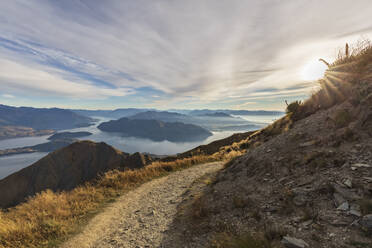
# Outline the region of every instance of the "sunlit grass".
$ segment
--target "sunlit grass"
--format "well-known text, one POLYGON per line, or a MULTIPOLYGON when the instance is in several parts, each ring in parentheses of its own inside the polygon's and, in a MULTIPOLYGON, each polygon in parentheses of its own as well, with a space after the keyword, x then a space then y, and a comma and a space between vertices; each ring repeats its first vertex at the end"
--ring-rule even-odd
POLYGON ((341 48, 336 59, 332 64, 322 59, 319 60, 328 66, 323 78, 317 81, 319 84, 319 90, 313 93, 311 97, 302 103, 298 109, 298 113, 292 114, 300 119, 310 115, 321 109, 326 109, 331 107, 338 103, 350 98, 352 93, 353 93, 352 88, 360 83, 361 81, 372 78, 372 70, 371 66, 372 62, 372 43, 368 40, 364 40, 350 46, 346 45, 345 50, 341 48))

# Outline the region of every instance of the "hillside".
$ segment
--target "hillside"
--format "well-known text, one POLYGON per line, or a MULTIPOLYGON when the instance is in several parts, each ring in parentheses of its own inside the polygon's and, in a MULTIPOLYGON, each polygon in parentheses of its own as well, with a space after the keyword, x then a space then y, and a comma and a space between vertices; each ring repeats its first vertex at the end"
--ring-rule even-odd
POLYGON ((169 238, 164 244, 185 243, 193 247, 299 247, 369 247, 372 242, 372 108, 372 48, 368 42, 364 47, 357 47, 350 55, 344 54, 336 61, 329 66, 324 78, 319 81, 321 89, 304 102, 294 102, 288 106, 288 115, 236 145, 241 149, 247 149, 247 153, 226 164, 207 187, 196 187, 189 192, 188 200, 179 206, 179 214, 170 229, 169 238))
POLYGON ((1 180, 0 181, 0 207, 4 208, 15 205, 22 201, 27 197, 47 189, 55 190, 70 190, 83 183, 98 177, 98 175, 113 169, 135 168, 139 168, 152 161, 149 157, 136 153, 132 155, 116 150, 112 147, 102 142, 96 143, 89 141, 78 141, 66 147, 51 153, 35 163, 1 180))
POLYGON ((170 123, 157 120, 130 119, 126 118, 120 118, 122 119, 101 123, 98 127, 99 129, 106 132, 112 132, 119 133, 126 136, 130 136, 150 139, 156 141, 163 141, 165 140, 177 142, 188 141, 202 140, 212 135, 209 131, 201 127, 191 124, 186 124, 178 122, 174 122, 170 123))

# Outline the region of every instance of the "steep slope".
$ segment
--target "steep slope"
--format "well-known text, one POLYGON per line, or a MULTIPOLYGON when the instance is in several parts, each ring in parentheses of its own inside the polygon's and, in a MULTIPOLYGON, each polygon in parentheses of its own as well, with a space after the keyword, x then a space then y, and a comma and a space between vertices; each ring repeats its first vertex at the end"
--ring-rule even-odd
POLYGON ((55 190, 69 190, 106 172, 113 169, 136 168, 142 167, 151 161, 150 157, 139 154, 130 155, 126 153, 119 151, 104 143, 96 143, 89 141, 79 141, 52 153, 43 158, 32 165, 21 170, 1 180, 0 181, 0 207, 7 207, 15 205, 22 201, 27 197, 47 189, 55 190))
POLYGON ((161 141, 165 140, 172 141, 185 141, 202 140, 212 135, 209 131, 201 127, 191 124, 186 124, 178 122, 171 123, 155 120, 151 120, 120 118, 122 119, 101 123, 98 127, 99 129, 106 132, 113 132, 120 133, 127 136, 132 136, 136 137, 147 138, 156 141, 161 141))
POLYGON ((188 200, 179 206, 179 215, 172 225, 169 239, 176 243, 185 243, 192 247, 296 247, 371 247, 372 241, 372 82, 372 47, 368 46, 355 55, 342 58, 331 65, 324 78, 320 82, 323 88, 304 103, 293 103, 288 106, 288 115, 270 126, 252 135, 237 146, 248 150, 246 154, 226 164, 213 183, 201 192, 190 191, 188 200))

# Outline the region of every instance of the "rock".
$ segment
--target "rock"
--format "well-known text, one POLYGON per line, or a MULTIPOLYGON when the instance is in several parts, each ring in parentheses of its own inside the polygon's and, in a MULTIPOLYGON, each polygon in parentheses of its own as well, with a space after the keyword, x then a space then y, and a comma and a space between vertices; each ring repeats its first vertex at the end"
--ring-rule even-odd
POLYGON ((351 209, 348 213, 355 216, 360 217, 362 216, 361 212, 357 210, 352 209, 352 211, 351 209))
POLYGON ((338 193, 335 193, 333 194, 336 206, 336 207, 341 205, 343 203, 347 201, 342 197, 342 195, 338 193))
POLYGON ((349 209, 349 203, 347 202, 342 203, 339 207, 338 205, 337 210, 346 211, 349 209))
POLYGON ((351 179, 346 179, 343 184, 350 188, 352 188, 352 183, 351 179))
POLYGON ((372 214, 368 214, 368 215, 363 216, 359 223, 360 223, 361 226, 365 229, 369 231, 371 231, 372 229, 372 214))
POLYGON ((332 185, 335 191, 341 195, 346 199, 351 200, 358 200, 362 197, 360 197, 354 192, 348 189, 342 187, 337 184, 334 183, 330 185, 332 185))
POLYGON ((372 177, 363 177, 363 179, 369 182, 372 182, 372 177))
POLYGON ((372 168, 372 166, 368 164, 358 163, 354 163, 356 164, 352 164, 352 167, 360 168, 364 168, 362 167, 367 168, 372 168))
POLYGON ((312 224, 313 222, 313 220, 307 220, 309 221, 305 221, 300 224, 305 227, 306 227, 312 224))
POLYGON ((282 242, 283 245, 288 248, 302 248, 309 247, 309 246, 304 240, 298 239, 288 236, 284 236, 281 242, 282 242))
POLYGON ((303 143, 300 144, 300 147, 308 147, 313 145, 317 142, 315 140, 311 140, 313 141, 310 141, 303 143))

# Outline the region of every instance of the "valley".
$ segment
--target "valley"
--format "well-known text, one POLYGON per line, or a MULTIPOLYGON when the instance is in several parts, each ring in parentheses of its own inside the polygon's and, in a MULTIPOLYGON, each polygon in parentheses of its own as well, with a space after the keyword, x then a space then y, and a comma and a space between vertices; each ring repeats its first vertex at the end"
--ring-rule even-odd
MULTIPOLYGON (((92 134, 81 138, 76 137, 77 140, 87 139, 98 142, 102 141, 116 148, 129 153, 133 153, 137 152, 161 155, 171 155, 184 152, 202 144, 207 144, 213 141, 225 138, 235 133, 234 129, 228 128, 226 130, 212 131, 212 135, 201 140, 193 141, 184 141, 174 142, 166 140, 160 141, 153 141, 149 139, 136 137, 131 137, 103 132, 96 127, 102 123, 113 119, 100 116, 90 116, 97 122, 87 127, 78 127, 70 129, 58 130, 59 133, 68 132, 73 133, 86 132, 92 134)), ((0 140, 0 180, 18 169, 28 166, 45 156, 49 152, 54 150, 52 145, 47 149, 40 149, 40 144, 48 144, 50 135, 44 135, 37 137, 25 137, 0 140)), ((265 125, 278 118, 280 112, 276 113, 272 113, 263 115, 252 115, 240 116, 241 119, 246 118, 245 121, 251 123, 238 131, 248 131, 256 129, 265 125)), ((64 145, 61 144, 60 148, 73 142, 73 140, 68 141, 64 140, 64 145)), ((131 115, 134 110, 130 110, 131 115)), ((106 114, 111 112, 105 111, 106 114)), ((143 110, 136 110, 136 112, 143 110)), ((112 111, 116 113, 119 111, 112 111)), ((97 112, 93 112, 95 115, 97 112)))

